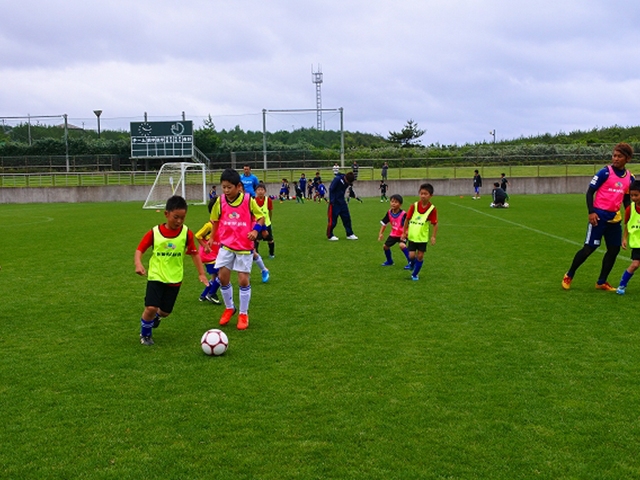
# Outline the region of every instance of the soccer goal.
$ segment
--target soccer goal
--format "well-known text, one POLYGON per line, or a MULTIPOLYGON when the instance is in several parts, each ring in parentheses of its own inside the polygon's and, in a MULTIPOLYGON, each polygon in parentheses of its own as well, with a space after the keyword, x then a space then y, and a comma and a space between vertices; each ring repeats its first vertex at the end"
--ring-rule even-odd
POLYGON ((204 163, 184 162, 170 162, 162 165, 144 204, 142 209, 160 209, 165 207, 168 198, 174 195, 179 195, 186 199, 188 204, 197 205, 207 205, 206 176, 206 166, 204 163))

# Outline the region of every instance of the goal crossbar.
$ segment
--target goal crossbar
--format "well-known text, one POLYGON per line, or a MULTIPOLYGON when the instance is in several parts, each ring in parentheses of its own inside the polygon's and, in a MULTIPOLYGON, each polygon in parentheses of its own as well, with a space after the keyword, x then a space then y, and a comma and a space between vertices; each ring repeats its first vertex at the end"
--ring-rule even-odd
POLYGON ((145 209, 163 209, 166 205, 167 199, 175 195, 179 195, 186 199, 188 204, 197 205, 207 205, 206 178, 206 166, 204 163, 186 162, 167 162, 162 165, 157 175, 153 185, 142 208, 145 209))

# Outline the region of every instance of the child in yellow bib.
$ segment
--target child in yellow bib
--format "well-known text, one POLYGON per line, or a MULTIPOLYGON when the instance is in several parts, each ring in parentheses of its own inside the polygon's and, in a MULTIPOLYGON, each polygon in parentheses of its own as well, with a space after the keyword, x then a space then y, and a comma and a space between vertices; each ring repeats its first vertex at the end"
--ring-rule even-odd
POLYGON ((426 183, 420 186, 419 193, 420 200, 412 205, 407 213, 402 236, 403 241, 408 240, 408 246, 410 263, 412 270, 411 278, 415 281, 419 280, 418 276, 423 264, 423 260, 429 241, 432 245, 436 245, 436 238, 438 227, 437 211, 435 207, 430 201, 434 191, 432 184, 426 183))
POLYGON ((622 276, 619 286, 615 292, 620 295, 625 294, 628 282, 640 266, 640 181, 634 181, 629 188, 629 192, 631 203, 626 209, 625 214, 625 225, 623 233, 622 248, 626 250, 629 246, 631 249, 631 255, 632 263, 625 271, 622 276))
POLYGON ((140 242, 135 252, 134 261, 136 274, 148 277, 145 299, 145 307, 141 317, 140 343, 148 347, 154 344, 152 337, 152 329, 158 327, 162 318, 166 318, 173 310, 183 279, 183 262, 186 255, 191 256, 198 273, 199 279, 204 285, 208 285, 208 281, 204 272, 203 266, 196 247, 193 234, 184 223, 188 207, 185 199, 179 196, 174 196, 168 199, 164 214, 167 222, 155 227, 146 234, 140 242), (143 254, 150 248, 152 249, 148 272, 142 263, 143 254))

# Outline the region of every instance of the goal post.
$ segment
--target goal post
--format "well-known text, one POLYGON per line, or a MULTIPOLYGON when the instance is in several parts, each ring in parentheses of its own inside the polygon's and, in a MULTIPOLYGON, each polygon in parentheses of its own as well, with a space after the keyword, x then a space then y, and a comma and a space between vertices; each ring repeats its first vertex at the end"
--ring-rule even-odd
POLYGON ((159 170, 153 185, 142 208, 145 209, 163 209, 166 205, 167 199, 175 195, 180 195, 191 205, 207 205, 206 174, 206 166, 204 163, 184 162, 169 162, 163 164, 159 170))

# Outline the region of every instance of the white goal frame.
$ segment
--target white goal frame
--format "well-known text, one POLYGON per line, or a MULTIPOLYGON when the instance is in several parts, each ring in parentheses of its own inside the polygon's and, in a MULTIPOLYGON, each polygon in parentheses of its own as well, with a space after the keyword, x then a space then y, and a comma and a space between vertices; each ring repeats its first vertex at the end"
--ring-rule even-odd
POLYGON ((167 162, 162 165, 157 175, 153 185, 142 208, 145 209, 164 209, 168 198, 174 195, 181 195, 190 205, 207 205, 206 165, 204 163, 194 162, 167 162))

